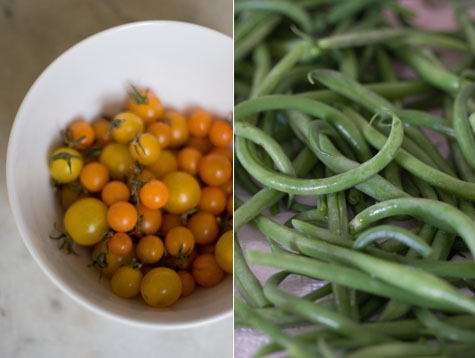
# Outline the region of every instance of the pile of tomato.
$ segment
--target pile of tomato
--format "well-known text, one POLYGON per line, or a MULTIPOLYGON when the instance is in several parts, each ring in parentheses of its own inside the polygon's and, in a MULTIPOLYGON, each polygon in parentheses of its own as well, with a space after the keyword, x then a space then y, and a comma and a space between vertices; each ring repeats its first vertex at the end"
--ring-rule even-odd
POLYGON ((154 307, 167 307, 194 291, 195 286, 210 287, 222 281, 226 273, 232 274, 233 266, 232 221, 233 210, 232 197, 232 126, 225 120, 215 120, 207 111, 200 109, 192 111, 188 118, 178 111, 164 108, 158 97, 150 90, 138 90, 133 86, 125 110, 112 117, 103 116, 91 123, 82 120, 71 123, 63 133, 64 145, 52 153, 49 159, 50 172, 62 206, 66 211, 64 217, 64 232, 54 239, 62 239, 60 247, 75 255, 74 245, 89 246, 92 257, 91 265, 100 271, 101 276, 110 278, 111 289, 118 297, 131 298, 141 295, 145 302, 154 307))

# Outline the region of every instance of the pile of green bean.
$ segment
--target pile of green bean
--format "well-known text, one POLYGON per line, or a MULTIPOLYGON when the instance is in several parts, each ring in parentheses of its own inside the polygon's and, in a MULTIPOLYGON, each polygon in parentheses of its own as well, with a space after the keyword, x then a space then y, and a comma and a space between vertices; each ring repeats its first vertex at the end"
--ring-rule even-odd
POLYGON ((453 1, 453 7, 459 26, 454 32, 431 32, 411 26, 416 13, 395 0, 236 0, 235 5, 235 179, 240 190, 235 199, 235 282, 239 293, 235 300, 235 323, 237 327, 254 327, 272 340, 256 352, 256 358, 282 351, 287 357, 356 358, 439 357, 475 357, 475 120, 475 22, 467 14, 474 1, 453 1), (244 224, 265 235, 272 252, 243 251, 238 239, 244 224), (321 281, 321 287, 301 297, 278 286, 290 275, 299 275, 321 281), (261 284, 248 264, 277 268, 277 273, 261 284), (448 145, 444 154, 429 138, 430 132, 448 145), (294 213, 284 224, 274 217, 281 211, 294 213), (399 69, 409 67, 416 76, 402 77, 399 69), (450 52, 458 53, 450 63, 443 55, 450 52), (286 328, 308 326, 302 334, 286 328))

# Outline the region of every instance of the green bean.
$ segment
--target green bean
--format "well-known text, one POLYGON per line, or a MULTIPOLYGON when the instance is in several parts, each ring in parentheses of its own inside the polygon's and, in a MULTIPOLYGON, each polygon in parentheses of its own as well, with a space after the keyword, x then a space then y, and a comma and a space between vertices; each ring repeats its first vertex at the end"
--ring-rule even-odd
POLYGON ((410 247, 424 257, 428 256, 431 252, 430 246, 417 236, 405 229, 394 226, 386 225, 382 225, 380 226, 366 230, 358 236, 353 245, 353 248, 357 249, 361 249, 382 238, 386 238, 399 241, 410 247))
POLYGON ((366 347, 351 353, 345 357, 349 358, 405 358, 411 356, 432 355, 441 353, 441 348, 437 346, 423 343, 397 343, 388 343, 366 347))
POLYGON ((362 305, 359 310, 360 314, 360 318, 363 322, 374 316, 375 313, 383 306, 386 301, 386 300, 380 297, 376 296, 372 296, 369 300, 362 305))
POLYGON ((346 316, 330 310, 326 309, 321 306, 286 293, 282 291, 277 287, 282 280, 289 274, 285 272, 280 272, 270 277, 264 286, 264 292, 267 298, 276 305, 286 310, 302 316, 315 323, 321 324, 330 329, 353 338, 367 342, 382 342, 390 340, 390 338, 369 329, 365 329, 346 316))
MULTIPOLYGON (((344 173, 338 174, 329 178, 319 179, 305 179, 293 178, 277 173, 262 166, 256 161, 252 157, 244 141, 240 138, 236 138, 236 152, 240 161, 248 172, 255 177, 263 184, 274 189, 293 194, 310 195, 327 194, 347 189, 368 179, 376 174, 388 164, 392 160, 399 149, 402 142, 402 125, 398 118, 394 116, 392 126, 391 133, 385 146, 371 159, 357 167, 344 173)), ((329 155, 325 152, 320 150, 319 157, 329 155)), ((315 148, 319 148, 318 139, 313 142, 315 148)), ((312 126, 311 130, 317 127, 312 126)))
POLYGON ((471 343, 475 342, 475 332, 470 331, 460 328, 451 325, 441 321, 433 314, 429 311, 425 309, 415 309, 414 311, 417 318, 421 323, 435 335, 438 337, 442 337, 452 341, 460 342, 465 343, 471 343))
MULTIPOLYGON (((234 214, 234 230, 238 230, 243 225, 261 213, 263 210, 279 201, 279 200, 286 194, 269 188, 263 188, 239 208, 234 214)), ((294 169, 297 176, 303 176, 308 173, 315 164, 317 160, 310 150, 305 148, 293 162, 294 169)))
POLYGON ((235 43, 240 41, 256 27, 264 20, 270 16, 267 12, 259 12, 258 13, 254 13, 247 18, 242 21, 240 21, 235 24, 234 35, 234 39, 235 43))
POLYGON ((260 191, 261 189, 251 178, 247 172, 242 166, 238 159, 235 162, 235 178, 241 187, 245 189, 248 193, 253 194, 254 194, 260 191))
POLYGON ((385 218, 395 215, 404 214, 414 216, 434 226, 452 233, 456 233, 463 238, 472 253, 475 254, 475 223, 468 217, 460 211, 448 204, 429 199, 415 198, 403 198, 389 200, 385 202, 376 204, 368 208, 364 211, 360 213, 349 223, 350 233, 357 233, 373 222, 385 218))
POLYGON ((313 354, 296 339, 282 332, 279 328, 265 320, 241 301, 235 297, 234 302, 234 308, 237 314, 238 314, 254 326, 271 337, 276 342, 287 349, 290 357, 300 358, 313 357, 313 354))
POLYGON ((334 352, 323 338, 319 338, 317 341, 317 344, 318 350, 323 358, 337 358, 336 353, 334 352))
POLYGON ((328 214, 327 196, 325 195, 319 195, 317 205, 317 212, 322 216, 327 216, 328 214))
POLYGON ((474 57, 475 55, 475 28, 470 19, 464 8, 458 4, 460 6, 456 6, 456 11, 457 19, 460 25, 462 31, 467 42, 471 52, 474 57))
POLYGON ((410 35, 403 39, 403 43, 410 45, 430 45, 440 47, 446 49, 457 51, 468 52, 469 48, 465 42, 456 38, 447 35, 430 32, 412 31, 410 35))
POLYGON ((235 277, 239 279, 243 291, 240 291, 241 295, 245 298, 247 302, 256 307, 265 307, 269 305, 268 301, 265 297, 263 293, 262 287, 260 283, 254 275, 250 269, 245 259, 236 233, 234 236, 234 247, 235 277))
POLYGON ((315 207, 314 206, 301 203, 294 201, 291 204, 289 209, 292 211, 301 213, 302 212, 306 211, 311 210, 315 207))
POLYGON ((255 65, 255 69, 253 77, 252 87, 253 89, 257 87, 259 83, 263 80, 268 73, 271 67, 271 62, 270 53, 268 47, 264 44, 259 44, 255 49, 253 55, 253 61, 255 65))
POLYGON ((239 62, 249 54, 253 49, 257 45, 271 33, 281 20, 280 16, 270 16, 258 23, 256 27, 238 42, 235 44, 234 51, 234 58, 235 62, 239 62))
POLYGON ((462 87, 455 97, 453 108, 453 125, 457 140, 463 155, 468 164, 475 170, 475 138, 468 119, 466 104, 468 99, 475 89, 475 85, 471 84, 462 87))
POLYGON ((301 26, 304 31, 308 32, 312 32, 312 27, 311 20, 307 13, 299 6, 295 4, 286 1, 274 0, 249 0, 247 1, 237 1, 234 6, 235 13, 251 10, 264 10, 269 12, 287 16, 301 26))
POLYGON ((325 216, 321 215, 319 211, 316 209, 311 209, 297 214, 293 216, 289 219, 286 221, 289 223, 293 221, 293 220, 297 220, 306 222, 310 221, 311 222, 315 222, 318 224, 316 225, 326 226, 328 222, 328 217, 326 214, 325 216))
POLYGON ((421 111, 415 110, 405 109, 407 110, 400 110, 397 112, 401 119, 402 120, 411 124, 428 128, 445 135, 451 138, 455 138, 455 133, 454 129, 447 125, 447 121, 439 117, 429 113, 421 111))

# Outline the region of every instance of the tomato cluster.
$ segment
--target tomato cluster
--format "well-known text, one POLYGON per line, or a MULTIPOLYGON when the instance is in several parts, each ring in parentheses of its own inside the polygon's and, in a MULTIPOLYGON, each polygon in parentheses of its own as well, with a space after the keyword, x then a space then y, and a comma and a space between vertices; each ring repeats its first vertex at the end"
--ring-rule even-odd
POLYGON ((62 246, 74 253, 74 244, 91 247, 92 266, 100 270, 101 275, 110 278, 112 292, 125 299, 140 296, 152 307, 167 307, 193 292, 196 284, 203 287, 210 287, 219 283, 226 273, 233 273, 232 217, 233 213, 232 192, 232 127, 226 120, 216 120, 204 109, 194 110, 188 118, 178 111, 164 108, 157 96, 149 90, 139 91, 133 86, 125 110, 111 118, 103 116, 91 124, 84 121, 77 121, 69 125, 63 133, 65 145, 53 152, 49 159, 50 174, 59 194, 61 206, 65 209, 64 222, 65 232, 59 238, 64 240, 62 246))

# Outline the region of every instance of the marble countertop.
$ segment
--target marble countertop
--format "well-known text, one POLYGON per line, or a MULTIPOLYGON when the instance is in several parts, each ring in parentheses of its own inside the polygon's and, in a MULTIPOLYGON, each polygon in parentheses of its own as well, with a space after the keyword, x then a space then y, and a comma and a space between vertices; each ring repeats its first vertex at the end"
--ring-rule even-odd
POLYGON ((124 0, 43 0, 39 1, 19 0, 0 0, 0 46, 3 50, 0 59, 0 182, 0 241, 3 254, 0 264, 0 358, 84 357, 91 358, 155 356, 184 357, 232 357, 232 341, 233 335, 232 318, 197 328, 177 331, 159 331, 128 326, 99 316, 81 306, 57 289, 39 268, 26 249, 13 221, 8 202, 5 178, 5 162, 8 138, 13 119, 23 97, 35 79, 50 62, 65 50, 80 40, 101 30, 127 22, 154 19, 180 20, 200 24, 231 35, 233 22, 232 11, 232 0, 163 0, 159 1, 145 0, 135 2, 124 0))

